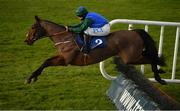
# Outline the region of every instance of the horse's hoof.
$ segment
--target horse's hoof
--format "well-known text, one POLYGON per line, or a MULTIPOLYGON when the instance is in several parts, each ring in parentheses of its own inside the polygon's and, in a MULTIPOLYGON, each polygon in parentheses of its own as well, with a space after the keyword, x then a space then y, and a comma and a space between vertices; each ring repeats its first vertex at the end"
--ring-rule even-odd
POLYGON ((32 79, 32 82, 36 82, 38 80, 37 77, 36 77, 32 79))
POLYGON ((164 80, 160 80, 159 83, 163 85, 167 85, 167 82, 164 80))

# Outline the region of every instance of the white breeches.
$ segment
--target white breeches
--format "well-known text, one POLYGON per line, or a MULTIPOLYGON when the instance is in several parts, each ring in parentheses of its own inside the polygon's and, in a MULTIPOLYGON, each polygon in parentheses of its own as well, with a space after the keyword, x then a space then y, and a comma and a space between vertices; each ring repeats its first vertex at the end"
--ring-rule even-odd
POLYGON ((108 24, 104 25, 103 27, 99 28, 92 28, 88 27, 84 32, 86 34, 92 36, 105 36, 109 34, 110 32, 110 25, 108 24))

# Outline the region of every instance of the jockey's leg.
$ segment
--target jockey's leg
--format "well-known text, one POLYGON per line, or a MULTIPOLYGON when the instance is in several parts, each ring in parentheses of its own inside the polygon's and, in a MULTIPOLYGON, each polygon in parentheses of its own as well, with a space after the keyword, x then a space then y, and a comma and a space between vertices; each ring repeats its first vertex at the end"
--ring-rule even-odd
POLYGON ((39 75, 40 75, 44 68, 48 67, 49 66, 53 66, 66 65, 64 57, 60 55, 59 55, 52 57, 46 60, 37 70, 33 72, 29 78, 24 82, 26 83, 30 83, 33 81, 31 80, 36 81, 39 75))

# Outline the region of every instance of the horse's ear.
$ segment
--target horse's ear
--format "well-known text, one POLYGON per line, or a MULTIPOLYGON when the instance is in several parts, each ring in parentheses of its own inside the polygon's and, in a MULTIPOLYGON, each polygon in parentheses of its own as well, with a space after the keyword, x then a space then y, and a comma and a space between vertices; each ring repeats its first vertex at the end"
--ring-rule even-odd
POLYGON ((36 14, 35 19, 38 23, 40 20, 40 19, 36 14))

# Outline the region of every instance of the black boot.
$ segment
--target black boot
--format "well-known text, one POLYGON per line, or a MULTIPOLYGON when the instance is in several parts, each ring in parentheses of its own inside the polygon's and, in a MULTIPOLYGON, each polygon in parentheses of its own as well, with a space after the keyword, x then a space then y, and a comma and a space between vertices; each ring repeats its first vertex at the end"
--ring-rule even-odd
POLYGON ((89 43, 89 39, 90 37, 86 35, 84 35, 84 43, 82 51, 83 53, 88 54, 90 52, 89 43))

